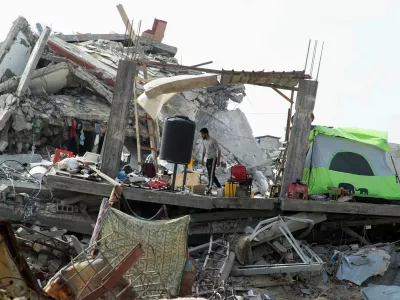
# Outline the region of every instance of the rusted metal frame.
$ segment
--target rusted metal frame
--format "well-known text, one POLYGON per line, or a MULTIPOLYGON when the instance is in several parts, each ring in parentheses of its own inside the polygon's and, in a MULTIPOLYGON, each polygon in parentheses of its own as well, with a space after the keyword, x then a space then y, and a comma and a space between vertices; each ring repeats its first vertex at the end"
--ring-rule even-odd
POLYGON ((271 88, 280 95, 286 100, 290 103, 293 104, 293 100, 292 99, 288 97, 279 90, 277 88, 273 87, 271 88))
POLYGON ((164 63, 151 61, 144 61, 138 60, 137 63, 141 65, 146 65, 152 67, 156 67, 173 69, 190 70, 209 73, 219 74, 244 75, 253 77, 266 78, 270 77, 273 78, 282 78, 305 79, 311 79, 311 76, 304 73, 304 71, 280 72, 271 71, 271 72, 238 71, 230 70, 232 71, 221 69, 223 70, 219 70, 204 68, 197 68, 197 67, 181 65, 164 63))
MULTIPOLYGON (((137 262, 143 253, 142 249, 140 244, 137 244, 125 257, 118 265, 103 278, 101 286, 96 289, 83 297, 77 296, 77 299, 84 300, 94 300, 100 297, 106 292, 114 287, 122 277, 131 267, 133 265, 137 262)), ((127 289, 131 285, 129 285, 116 297, 120 297, 127 289)))

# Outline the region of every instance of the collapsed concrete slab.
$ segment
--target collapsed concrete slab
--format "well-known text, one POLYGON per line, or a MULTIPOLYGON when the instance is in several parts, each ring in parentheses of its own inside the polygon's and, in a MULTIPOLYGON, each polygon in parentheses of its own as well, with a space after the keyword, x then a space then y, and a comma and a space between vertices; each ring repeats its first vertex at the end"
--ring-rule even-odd
POLYGON ((91 70, 100 78, 110 85, 114 86, 117 72, 115 68, 113 68, 106 64, 93 57, 82 47, 69 44, 60 39, 55 36, 51 36, 48 42, 49 47, 57 54, 62 56, 68 59, 84 68, 91 70))
POLYGON ((49 100, 54 102, 58 104, 59 112, 65 117, 74 118, 89 121, 108 122, 110 111, 109 105, 91 97, 85 96, 76 97, 71 95, 49 95, 49 100))
MULTIPOLYGON (((48 94, 53 94, 58 92, 63 88, 67 86, 68 82, 68 77, 70 73, 69 67, 67 63, 58 63, 60 64, 53 65, 33 71, 32 78, 29 87, 32 95, 40 94, 44 91, 48 94)), ((15 91, 18 86, 21 77, 14 77, 0 84, 0 94, 7 93, 11 93, 15 91)))
MULTIPOLYGON (((228 156, 232 162, 239 163, 249 167, 261 166, 265 165, 268 161, 255 139, 254 139, 251 128, 244 113, 239 109, 227 111, 219 111, 211 115, 199 110, 196 115, 196 128, 197 132, 204 127, 208 128, 210 135, 217 139, 222 149, 222 152, 228 156)), ((198 156, 202 153, 201 148, 202 146, 200 140, 196 142, 198 156)))

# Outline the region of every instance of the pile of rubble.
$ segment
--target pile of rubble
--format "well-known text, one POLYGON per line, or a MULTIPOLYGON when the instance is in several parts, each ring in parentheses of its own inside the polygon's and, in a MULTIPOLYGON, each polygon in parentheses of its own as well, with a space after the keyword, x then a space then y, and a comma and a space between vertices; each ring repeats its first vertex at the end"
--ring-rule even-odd
MULTIPOLYGON (((38 36, 31 30, 26 20, 21 17, 14 22, 9 35, 20 38, 3 42, 0 58, 0 106, 3 111, 2 121, 3 127, 7 125, 7 118, 12 114, 12 128, 9 139, 3 137, 3 141, 9 144, 8 152, 19 152, 26 153, 31 147, 34 142, 36 146, 51 144, 60 146, 64 140, 62 136, 57 139, 52 137, 62 135, 70 123, 69 119, 78 119, 83 121, 87 130, 94 128, 94 123, 106 123, 108 119, 113 88, 119 60, 130 56, 129 51, 133 51, 132 47, 124 47, 123 40, 119 42, 107 40, 92 40, 79 43, 68 43, 62 40, 63 36, 57 35, 50 36, 38 63, 37 67, 32 73, 29 86, 22 95, 18 89, 20 80, 38 36), (35 141, 31 138, 24 138, 19 132, 24 131, 31 131, 36 120, 40 120, 40 125, 36 125, 35 141), (19 43, 25 45, 26 57, 17 61, 19 43), (23 145, 22 150, 15 145, 21 141, 23 145), (30 39, 25 38, 24 32, 28 32, 30 39), (77 61, 75 57, 81 57, 81 61, 77 61), (95 70, 87 65, 94 65, 95 70)), ((201 89, 182 93, 177 96, 188 102, 188 110, 186 114, 192 114, 199 110, 205 111, 210 114, 226 110, 229 101, 241 102, 245 94, 243 86, 221 86, 213 88, 201 89)), ((186 72, 181 71, 174 71, 147 67, 145 80, 143 71, 139 72, 137 80, 137 94, 141 93, 144 83, 156 78, 172 76, 186 72)), ((177 60, 169 53, 157 54, 153 46, 147 50, 143 47, 140 58, 144 60, 173 63, 177 65, 177 60)), ((134 117, 132 108, 128 125, 127 136, 135 137, 134 117)), ((172 105, 170 109, 177 109, 172 105)))
POLYGON ((369 244, 363 246, 350 238, 337 244, 321 244, 309 243, 312 225, 296 238, 291 234, 298 230, 293 225, 303 223, 312 224, 312 221, 295 217, 278 217, 260 222, 256 228, 246 228, 247 234, 240 237, 227 235, 211 235, 210 243, 189 248, 189 252, 195 263, 197 272, 196 281, 193 287, 193 295, 214 299, 221 297, 225 299, 236 297, 236 299, 317 299, 321 300, 332 299, 361 299, 360 294, 365 299, 393 299, 389 295, 400 295, 399 280, 400 276, 398 255, 399 247, 399 242, 371 244, 365 240, 369 244))
POLYGON ((60 269, 69 263, 71 259, 81 253, 88 245, 89 239, 79 241, 75 235, 67 235, 67 230, 54 227, 49 229, 44 227, 40 227, 35 225, 29 228, 21 225, 17 225, 18 229, 15 230, 15 235, 21 250, 32 272, 40 282, 41 286, 45 286, 50 278, 54 276, 60 269))
MULTIPOLYGON (((87 151, 100 153, 99 141, 106 131, 119 59, 130 59, 134 56, 143 61, 173 64, 178 65, 175 55, 177 48, 162 43, 141 38, 139 44, 133 47, 126 35, 108 35, 109 40, 95 38, 107 36, 101 35, 85 35, 69 36, 60 34, 48 36, 51 29, 38 26, 38 33, 34 32, 23 17, 19 17, 14 23, 0 49, 0 153, 16 154, 39 153, 46 157, 56 148, 67 149, 70 132, 76 123, 82 124, 83 132, 80 138, 78 154, 82 155, 87 151)), ((224 167, 217 170, 222 184, 228 179, 231 165, 239 163, 245 165, 254 174, 256 189, 265 194, 268 186, 265 176, 272 161, 268 159, 254 139, 251 128, 245 116, 239 109, 228 110, 228 104, 232 102, 241 103, 245 95, 245 85, 217 85, 176 94, 162 109, 158 117, 161 131, 164 119, 177 114, 187 116, 194 120, 199 128, 207 127, 220 144, 222 149, 222 163, 224 167), (245 143, 239 142, 237 138, 242 139, 245 143)), ((142 144, 149 143, 149 130, 145 120, 139 120, 140 129, 136 128, 134 106, 132 102, 125 133, 126 141, 125 145, 130 158, 129 163, 134 167, 137 163, 136 130, 140 130, 142 144)), ((154 79, 185 74, 201 74, 197 71, 186 71, 147 66, 139 68, 136 84, 136 95, 143 93, 145 84, 154 79)), ((200 143, 198 140, 196 150, 197 160, 201 161, 200 143)), ((144 112, 139 106, 139 114, 144 112)))

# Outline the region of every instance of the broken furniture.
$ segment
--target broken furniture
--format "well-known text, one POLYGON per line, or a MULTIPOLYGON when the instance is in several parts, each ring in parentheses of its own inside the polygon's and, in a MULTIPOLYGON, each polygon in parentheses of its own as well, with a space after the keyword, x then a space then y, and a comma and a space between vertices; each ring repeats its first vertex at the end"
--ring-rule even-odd
POLYGON ((249 242, 256 240, 262 233, 271 229, 272 228, 277 227, 300 258, 302 262, 298 263, 263 265, 252 265, 240 266, 233 268, 231 274, 235 276, 249 276, 270 274, 283 273, 306 272, 317 272, 323 270, 325 267, 325 263, 307 246, 303 244, 300 245, 298 241, 294 238, 290 230, 286 224, 289 220, 301 222, 308 224, 308 229, 301 235, 304 236, 310 232, 314 224, 313 220, 306 219, 302 219, 291 217, 283 217, 280 216, 260 222, 254 230, 247 238, 249 242))
MULTIPOLYGON (((247 231, 248 234, 237 237, 234 244, 235 253, 238 261, 242 264, 246 264, 250 265, 255 263, 252 247, 268 242, 268 243, 278 238, 285 236, 283 230, 287 228, 292 232, 304 229, 305 231, 298 237, 300 238, 307 235, 311 230, 314 224, 322 222, 326 220, 326 215, 322 214, 301 213, 288 217, 281 217, 279 216, 264 220, 258 223, 254 230, 249 227, 247 231)), ((292 201, 303 202, 297 200, 292 201)))
MULTIPOLYGON (((51 296, 58 300, 70 299, 95 300, 104 295, 107 299, 135 299, 139 296, 135 291, 135 286, 140 283, 141 277, 139 276, 134 280, 125 278, 126 273, 133 265, 137 263, 143 253, 141 245, 132 241, 124 246, 130 246, 130 250, 117 252, 114 246, 110 244, 112 239, 98 240, 98 244, 93 245, 73 259, 72 262, 60 270, 49 282, 44 289, 51 296), (107 257, 113 252, 114 260, 109 260, 107 257), (98 246, 102 242, 102 249, 98 246), (105 255, 104 251, 110 252, 105 255)), ((121 236, 116 236, 112 238, 117 238, 121 236)), ((119 242, 115 239, 114 242, 119 242)), ((143 273, 142 276, 147 276, 143 273)))
POLYGON ((200 271, 196 282, 195 288, 197 296, 204 296, 213 294, 213 291, 219 288, 222 284, 220 278, 225 266, 227 263, 230 251, 230 244, 226 237, 216 238, 211 233, 210 238, 209 246, 206 258, 200 271), (214 247, 219 247, 218 251, 214 250, 214 247))

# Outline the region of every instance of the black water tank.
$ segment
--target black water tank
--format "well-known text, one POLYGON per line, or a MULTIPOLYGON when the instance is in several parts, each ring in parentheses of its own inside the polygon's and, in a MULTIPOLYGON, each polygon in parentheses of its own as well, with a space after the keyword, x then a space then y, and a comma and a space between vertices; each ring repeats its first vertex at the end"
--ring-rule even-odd
POLYGON ((184 164, 189 164, 192 154, 192 150, 194 141, 195 129, 195 122, 191 121, 188 117, 180 116, 175 116, 166 119, 165 122, 163 131, 160 155, 160 159, 165 160, 171 163, 184 164))

